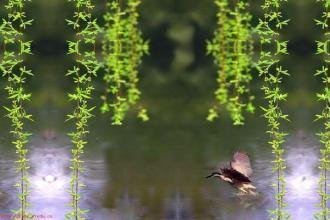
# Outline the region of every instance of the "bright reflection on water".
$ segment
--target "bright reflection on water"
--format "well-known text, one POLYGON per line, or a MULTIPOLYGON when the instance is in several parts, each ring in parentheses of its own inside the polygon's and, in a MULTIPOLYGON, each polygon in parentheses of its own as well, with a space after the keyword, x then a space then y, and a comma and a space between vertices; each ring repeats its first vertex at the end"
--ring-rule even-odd
POLYGON ((298 131, 298 138, 293 139, 288 142, 287 162, 288 170, 289 170, 286 177, 288 194, 287 195, 287 202, 289 205, 289 209, 291 214, 294 219, 313 219, 313 214, 316 210, 315 206, 318 202, 319 198, 317 194, 318 186, 318 178, 319 176, 317 166, 318 168, 318 160, 319 156, 318 152, 318 147, 314 141, 306 134, 302 131, 298 131))
POLYGON ((31 175, 30 179, 31 183, 31 199, 30 201, 33 205, 31 209, 31 213, 50 215, 57 220, 64 216, 62 214, 68 211, 69 198, 67 192, 70 179, 68 167, 70 159, 69 149, 70 145, 65 139, 56 135, 52 136, 48 133, 52 131, 45 131, 44 134, 35 136, 32 140, 30 146, 31 150, 30 154, 31 168, 31 175))
MULTIPOLYGON (((225 131, 220 138, 215 138, 212 130, 207 134, 200 133, 202 138, 193 140, 197 133, 188 134, 180 129, 166 131, 160 136, 154 134, 154 129, 147 130, 148 138, 143 133, 141 129, 133 130, 129 128, 120 131, 121 135, 116 134, 109 138, 107 132, 101 133, 95 137, 91 143, 91 148, 86 151, 85 166, 85 172, 81 178, 87 186, 82 192, 81 206, 89 210, 88 219, 97 220, 124 220, 147 219, 178 220, 200 219, 239 220, 268 219, 268 210, 275 207, 272 184, 274 180, 271 164, 272 156, 267 145, 263 147, 259 143, 264 141, 255 138, 258 129, 244 135, 240 132, 226 131, 235 136, 242 135, 242 139, 231 139, 225 131), (227 164, 237 146, 241 146, 244 139, 245 146, 239 149, 246 150, 251 157, 254 173, 253 180, 260 193, 260 197, 237 197, 232 187, 215 179, 207 180, 203 177, 217 167, 227 164), (121 139, 125 133, 131 133, 131 139, 121 139)), ((65 136, 50 130, 42 132, 31 139, 30 146, 31 176, 30 174, 31 188, 30 202, 32 206, 31 211, 36 214, 52 215, 52 219, 64 219, 64 214, 69 211, 68 204, 70 200, 68 191, 70 176, 69 164, 70 156, 70 142, 65 136)), ((318 202, 317 188, 318 172, 317 168, 318 156, 318 149, 312 136, 308 136, 305 132, 299 130, 298 134, 290 136, 285 147, 287 149, 286 158, 288 168, 286 173, 288 210, 293 219, 302 220, 312 219, 312 215, 316 210, 315 206, 318 202)), ((6 150, 0 157, 0 173, 2 177, 0 181, 0 213, 10 213, 10 209, 17 209, 16 189, 12 187, 16 179, 13 160, 14 156, 13 152, 6 150)))
MULTIPOLYGON (((69 211, 69 206, 70 198, 68 193, 70 181, 70 172, 69 168, 70 154, 70 144, 67 139, 57 134, 55 136, 49 135, 49 130, 44 133, 33 137, 30 144, 30 154, 29 158, 31 167, 30 172, 30 194, 29 201, 32 205, 30 212, 36 215, 49 216, 45 219, 64 219, 64 215, 69 211)), ((98 159, 85 159, 85 172, 81 178, 82 181, 88 185, 82 191, 83 196, 81 201, 82 207, 91 210, 91 214, 94 214, 93 211, 103 207, 100 201, 102 197, 94 198, 99 195, 105 181, 105 175, 104 162, 99 154, 98 159)), ((15 198, 16 192, 16 188, 11 187, 17 179, 14 170, 14 165, 13 160, 8 161, 1 158, 1 167, 0 174, 6 178, 1 179, 0 190, 6 192, 0 199, 1 214, 5 215, 9 215, 11 209, 16 209, 18 205, 15 198), (5 196, 8 198, 3 198, 5 196)))

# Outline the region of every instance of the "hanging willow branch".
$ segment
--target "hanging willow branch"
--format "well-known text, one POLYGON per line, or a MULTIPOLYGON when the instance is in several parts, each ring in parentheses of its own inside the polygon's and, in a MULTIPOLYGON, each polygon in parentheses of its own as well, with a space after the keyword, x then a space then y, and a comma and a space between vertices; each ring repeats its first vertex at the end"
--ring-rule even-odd
POLYGON ((80 196, 80 190, 84 185, 81 180, 80 175, 83 171, 83 162, 81 158, 87 143, 86 136, 89 133, 88 128, 88 121, 92 116, 92 112, 94 108, 89 106, 89 102, 94 88, 92 84, 92 79, 96 76, 97 72, 100 67, 100 63, 96 60, 95 45, 95 40, 99 30, 96 20, 92 18, 92 12, 94 6, 91 0, 68 0, 75 5, 75 12, 73 18, 67 21, 68 25, 72 27, 76 32, 74 41, 68 41, 69 47, 68 54, 75 54, 76 64, 72 69, 68 71, 66 75, 72 77, 75 84, 75 90, 69 94, 69 99, 75 103, 75 108, 72 114, 68 114, 68 120, 73 120, 75 123, 75 130, 69 134, 72 140, 74 146, 72 150, 71 169, 71 178, 70 185, 71 203, 72 211, 65 216, 70 219, 84 219, 87 211, 80 208, 79 204, 80 196))
POLYGON ((282 147, 286 133, 282 132, 280 128, 281 122, 284 120, 288 120, 288 115, 284 114, 280 108, 280 103, 286 100, 287 96, 288 95, 279 88, 284 76, 289 76, 288 71, 283 68, 279 63, 279 56, 287 54, 287 41, 281 41, 279 31, 288 24, 289 20, 284 20, 280 8, 285 0, 266 0, 261 7, 264 11, 264 18, 259 20, 259 23, 257 27, 257 32, 260 38, 261 44, 261 51, 259 60, 256 65, 261 77, 263 77, 264 83, 262 87, 267 101, 267 106, 262 108, 264 112, 264 116, 268 123, 268 131, 270 138, 269 143, 272 148, 272 152, 275 158, 273 162, 273 169, 276 175, 276 181, 273 185, 276 193, 275 198, 278 206, 270 212, 271 219, 288 219, 288 214, 284 211, 285 205, 284 201, 285 191, 285 181, 284 179, 285 161, 283 157, 284 149, 282 147), (266 48, 272 48, 267 45, 272 45, 276 47, 275 51, 263 49, 266 48))
POLYGON ((12 143, 15 145, 18 158, 16 161, 16 168, 20 178, 15 185, 19 190, 20 209, 14 211, 15 215, 22 219, 30 218, 30 214, 28 214, 28 207, 31 205, 28 203, 29 189, 29 181, 28 177, 29 163, 27 156, 28 151, 26 147, 30 134, 24 130, 25 120, 32 120, 32 116, 25 111, 24 104, 31 99, 31 94, 26 92, 24 85, 28 77, 33 75, 30 69, 29 71, 24 64, 24 56, 31 54, 31 41, 25 40, 24 33, 25 29, 32 24, 32 20, 30 20, 26 17, 25 8, 27 0, 8 0, 4 6, 7 12, 7 18, 2 20, 2 23, 0 27, 0 36, 3 41, 3 52, 0 64, 0 69, 2 76, 7 78, 7 84, 6 89, 10 103, 10 106, 4 108, 8 111, 7 116, 11 121, 11 132, 13 135, 14 139, 12 143))
MULTIPOLYGON (((103 78, 105 82, 106 86, 105 94, 101 97, 103 101, 103 105, 101 107, 101 113, 110 112, 113 114, 112 119, 112 124, 118 125, 122 124, 127 112, 131 106, 136 104, 140 97, 141 92, 139 90, 137 86, 138 80, 138 67, 141 62, 142 56, 148 53, 148 42, 143 40, 141 32, 138 28, 138 19, 139 15, 137 9, 141 1, 139 0, 129 0, 121 2, 118 0, 107 0, 107 12, 104 17, 106 23, 103 32, 104 36, 103 43, 103 47, 104 65, 105 73, 103 78)), ((148 120, 146 109, 140 108, 138 115, 144 122, 148 120)))
POLYGON ((215 3, 218 7, 218 11, 217 15, 218 19, 218 27, 214 34, 214 39, 207 42, 207 53, 213 55, 214 61, 218 68, 218 87, 215 93, 217 104, 209 110, 207 120, 212 121, 217 118, 221 106, 225 107, 229 112, 235 126, 244 124, 244 111, 252 113, 254 112, 254 107, 252 103, 254 97, 250 95, 249 83, 252 79, 251 71, 252 59, 251 61, 252 43, 252 31, 250 23, 251 17, 250 13, 247 11, 248 3, 242 0, 231 6, 228 0, 215 0, 215 3))
POLYGON ((330 52, 328 47, 330 38, 329 26, 330 10, 330 0, 316 0, 323 4, 324 10, 321 20, 315 20, 317 25, 319 25, 324 31, 324 41, 317 41, 317 53, 324 56, 324 64, 321 69, 317 70, 315 76, 321 76, 324 86, 323 92, 317 94, 318 100, 324 103, 324 107, 321 114, 316 115, 316 119, 324 121, 324 131, 318 134, 323 147, 320 151, 321 155, 320 163, 319 167, 320 171, 319 188, 320 201, 319 205, 321 210, 315 214, 315 218, 325 220, 330 218, 330 211, 328 205, 328 200, 329 196, 327 188, 328 184, 328 173, 330 168, 329 164, 330 164, 329 156, 330 152, 330 86, 329 65, 330 59, 329 61, 330 52))

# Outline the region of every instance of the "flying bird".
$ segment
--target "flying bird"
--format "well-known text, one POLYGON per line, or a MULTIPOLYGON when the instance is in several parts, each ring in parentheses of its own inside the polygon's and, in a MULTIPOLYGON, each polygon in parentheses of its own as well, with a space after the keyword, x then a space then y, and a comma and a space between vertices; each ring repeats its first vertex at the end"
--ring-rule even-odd
POLYGON ((245 152, 239 151, 238 151, 234 153, 234 154, 229 167, 220 168, 219 171, 211 173, 210 175, 205 178, 207 178, 216 177, 228 183, 239 190, 239 195, 257 195, 256 188, 252 183, 250 179, 251 175, 252 175, 253 171, 251 167, 250 160, 248 156, 245 152))

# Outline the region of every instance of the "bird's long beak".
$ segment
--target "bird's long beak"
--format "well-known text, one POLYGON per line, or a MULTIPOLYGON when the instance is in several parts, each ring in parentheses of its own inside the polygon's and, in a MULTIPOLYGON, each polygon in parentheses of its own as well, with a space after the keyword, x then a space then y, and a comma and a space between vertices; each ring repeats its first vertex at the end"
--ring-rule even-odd
POLYGON ((210 178, 215 176, 219 176, 222 175, 218 172, 214 172, 209 175, 204 178, 210 178))

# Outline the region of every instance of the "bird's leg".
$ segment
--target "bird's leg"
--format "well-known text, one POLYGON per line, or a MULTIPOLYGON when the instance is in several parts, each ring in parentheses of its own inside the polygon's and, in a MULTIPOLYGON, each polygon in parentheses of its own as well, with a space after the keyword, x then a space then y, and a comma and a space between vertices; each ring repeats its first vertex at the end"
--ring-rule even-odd
POLYGON ((251 184, 245 184, 245 188, 248 189, 256 190, 256 187, 251 184))
POLYGON ((249 190, 249 189, 254 190, 256 190, 256 187, 249 183, 250 184, 242 184, 242 187, 241 188, 249 190))
POLYGON ((244 187, 241 187, 237 189, 239 189, 239 190, 237 194, 239 196, 245 195, 249 193, 248 192, 244 187))
POLYGON ((238 194, 239 196, 244 195, 252 195, 256 196, 259 194, 256 191, 256 187, 251 184, 242 184, 241 187, 237 188, 239 189, 239 193, 238 194))

